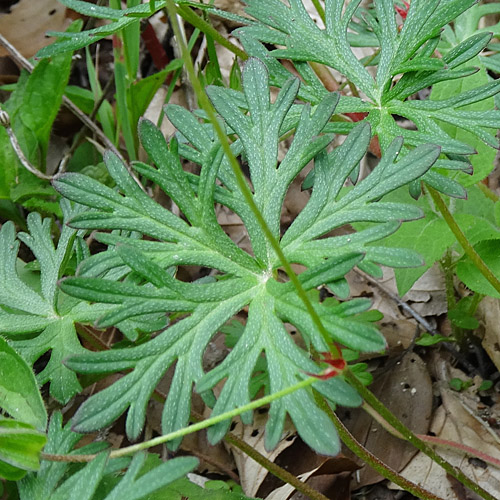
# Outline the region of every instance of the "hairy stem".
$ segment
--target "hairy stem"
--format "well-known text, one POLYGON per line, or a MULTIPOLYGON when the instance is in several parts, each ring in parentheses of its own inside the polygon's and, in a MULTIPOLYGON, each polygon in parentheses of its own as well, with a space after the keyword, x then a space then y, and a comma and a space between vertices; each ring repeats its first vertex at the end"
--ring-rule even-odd
POLYGON ((319 492, 300 480, 292 474, 269 460, 244 441, 240 439, 233 434, 228 434, 225 439, 228 442, 238 448, 260 465, 272 474, 284 482, 289 484, 295 488, 296 490, 305 495, 312 500, 328 500, 328 498, 319 492))
POLYGON ((176 10, 173 0, 167 0, 166 6, 174 32, 183 56, 184 63, 200 105, 207 114, 211 122, 236 178, 238 186, 246 202, 269 243, 280 260, 285 271, 305 306, 311 318, 326 343, 330 348, 333 359, 342 359, 341 350, 331 343, 330 336, 313 306, 292 267, 286 258, 277 240, 272 233, 256 204, 236 158, 232 152, 228 139, 221 125, 217 120, 215 112, 195 73, 192 60, 187 48, 180 36, 180 30, 176 15, 176 10))
POLYGON ((315 392, 315 398, 318 404, 321 408, 328 415, 335 426, 339 435, 342 440, 351 451, 381 475, 417 497, 426 500, 442 500, 442 499, 414 483, 406 479, 376 457, 367 449, 358 442, 324 400, 319 394, 315 392))
MULTIPOLYGON (((500 460, 477 449, 457 442, 440 438, 436 436, 431 436, 419 434, 415 434, 418 439, 425 442, 431 443, 431 445, 480 459, 500 469, 500 460)), ((388 432, 394 436, 404 440, 403 435, 396 430, 370 406, 365 403, 363 405, 363 409, 368 413, 388 432)))
MULTIPOLYGON (((130 455, 157 445, 171 441, 217 424, 226 420, 231 419, 244 413, 269 404, 272 402, 296 391, 308 387, 319 380, 314 377, 309 377, 294 385, 253 401, 247 404, 203 421, 188 426, 178 430, 140 443, 116 450, 112 451, 109 456, 111 458, 116 458, 130 455)), ((52 461, 75 462, 88 462, 96 458, 97 454, 92 454, 80 455, 76 454, 68 455, 58 455, 41 453, 41 459, 52 461)))
MULTIPOLYGON (((445 280, 445 285, 447 304, 447 311, 449 312, 455 309, 456 305, 454 282, 453 262, 452 259, 451 249, 448 248, 441 262, 441 267, 443 271, 445 280)), ((453 336, 458 342, 461 347, 464 347, 465 336, 463 330, 457 326, 454 322, 450 321, 453 336)))
POLYGON ((387 408, 376 398, 374 394, 365 387, 350 370, 345 370, 344 375, 346 378, 360 394, 368 405, 369 405, 391 426, 407 441, 412 444, 439 465, 449 474, 471 490, 486 500, 495 500, 493 496, 477 484, 472 481, 459 470, 454 467, 440 456, 429 446, 421 440, 408 428, 387 408))
POLYGON ((427 185, 427 188, 437 208, 440 212, 459 243, 462 247, 467 255, 481 273, 495 289, 496 291, 500 293, 500 281, 493 273, 473 247, 461 229, 439 193, 434 189, 427 185))
POLYGON ((242 60, 248 59, 248 55, 238 47, 225 38, 209 23, 193 12, 191 8, 185 5, 177 5, 176 12, 186 21, 207 35, 213 38, 217 42, 229 50, 242 60))

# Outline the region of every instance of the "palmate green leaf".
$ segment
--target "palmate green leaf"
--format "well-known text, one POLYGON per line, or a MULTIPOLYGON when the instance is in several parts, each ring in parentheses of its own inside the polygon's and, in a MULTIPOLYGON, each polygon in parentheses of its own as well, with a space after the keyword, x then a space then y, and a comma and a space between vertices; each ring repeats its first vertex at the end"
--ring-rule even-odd
MULTIPOLYGON (((63 273, 72 250, 76 234, 75 230, 63 225, 57 247, 54 247, 51 234, 51 219, 42 219, 37 213, 28 214, 27 222, 29 233, 20 233, 16 236, 13 224, 8 222, 0 229, 0 281, 2 285, 0 292, 0 333, 11 340, 11 344, 31 366, 45 352, 51 352, 50 359, 45 367, 37 376, 37 380, 40 385, 50 382, 50 394, 63 404, 82 389, 75 374, 62 364, 62 360, 69 355, 84 352, 77 337, 74 325, 75 321, 92 321, 104 312, 101 306, 97 311, 85 304, 77 303, 68 297, 63 297, 57 289, 57 282, 63 273), (22 279, 24 264, 17 257, 19 245, 21 241, 29 247, 36 257, 40 270, 40 276, 34 275, 31 284, 22 279)), ((83 209, 71 206, 68 201, 63 201, 61 205, 66 220, 83 209)))
MULTIPOLYGON (((299 98, 315 104, 325 97, 325 89, 306 63, 312 61, 334 68, 342 74, 366 96, 365 100, 357 97, 341 98, 337 113, 367 113, 373 135, 377 135, 383 151, 387 150, 397 136, 404 136, 405 144, 402 154, 418 145, 433 143, 441 146, 443 156, 435 164, 432 171, 423 177, 430 185, 450 196, 463 197, 466 193, 454 179, 444 177, 437 168, 470 171, 469 156, 480 149, 491 156, 499 146, 494 134, 500 126, 500 112, 494 109, 492 97, 500 92, 500 82, 479 82, 473 87, 460 89, 460 82, 470 80, 478 70, 474 65, 478 61, 477 56, 487 46, 492 33, 469 33, 462 38, 455 39, 441 59, 434 54, 443 28, 457 16, 466 17, 475 0, 412 0, 406 21, 397 27, 393 0, 375 0, 373 9, 359 11, 360 0, 325 0, 326 28, 322 29, 313 22, 300 0, 291 0, 288 7, 283 0, 268 2, 247 0, 246 12, 254 18, 236 32, 248 54, 261 58, 268 68, 274 85, 283 86, 287 80, 287 70, 273 58, 291 59, 304 81, 299 94, 299 98), (346 32, 352 25, 352 19, 364 19, 372 42, 378 47, 376 78, 372 77, 351 50, 350 41, 357 40, 355 34, 346 32), (446 92, 431 103, 427 101, 407 100, 411 95, 440 81, 459 89, 451 93, 446 92), (414 122, 416 130, 404 130, 394 118, 402 116, 414 122), (286 47, 278 50, 268 51, 262 43, 273 44, 286 47)), ((351 130, 355 124, 335 121, 326 126, 325 131, 345 133, 351 130)), ((479 158, 476 162, 483 177, 485 168, 479 158)), ((461 175, 458 179, 470 185, 461 175)))
MULTIPOLYGON (((143 427, 148 399, 167 369, 175 362, 175 371, 162 415, 162 429, 165 434, 185 426, 189 420, 191 394, 194 386, 217 415, 249 402, 251 378, 258 362, 265 355, 272 392, 283 389, 322 369, 307 352, 292 341, 283 324, 292 322, 315 352, 328 351, 328 345, 308 316, 291 283, 278 283, 278 270, 281 265, 244 199, 234 175, 210 125, 202 124, 190 112, 170 105, 165 112, 181 134, 168 145, 152 123, 142 120, 139 131, 141 140, 155 166, 136 163, 139 173, 159 185, 184 214, 181 218, 149 198, 138 186, 115 154, 107 154, 105 160, 118 189, 110 188, 79 174, 63 174, 53 183, 57 190, 70 199, 94 209, 72 217, 71 227, 114 231, 110 234, 98 233, 95 238, 108 245, 108 250, 87 259, 79 266, 78 275, 61 281, 62 291, 80 299, 104 304, 110 309, 97 321, 101 327, 147 314, 177 312, 177 321, 149 341, 135 347, 72 356, 65 361, 66 366, 83 373, 127 371, 120 380, 87 400, 74 416, 74 430, 85 432, 105 427, 128 409, 125 429, 132 440, 138 437, 143 427), (226 322, 248 305, 249 317, 244 332, 226 361, 205 374, 201 358, 210 340, 226 322), (249 234, 253 256, 240 249, 224 232, 216 219, 215 203, 223 204, 240 216, 249 234), (211 278, 185 284, 170 271, 179 265, 196 265, 212 269, 211 278), (200 175, 189 174, 181 167, 181 157, 199 162, 200 175), (223 377, 227 379, 219 399, 215 400, 212 389, 223 377), (146 239, 129 238, 116 230, 140 232, 146 239)), ((359 125, 334 154, 324 152, 333 136, 322 133, 338 102, 336 94, 328 94, 315 106, 293 104, 299 90, 298 79, 290 79, 271 103, 268 73, 263 62, 250 58, 243 71, 243 93, 211 86, 208 94, 234 138, 232 150, 247 161, 254 200, 274 235, 279 239, 282 205, 290 184, 311 159, 316 158, 316 182, 308 206, 281 239, 287 257, 308 267, 300 278, 333 341, 359 351, 384 350, 386 341, 372 325, 355 317, 369 306, 367 300, 325 305, 320 302, 316 287, 342 279, 352 267, 382 262, 395 265, 419 265, 421 260, 411 251, 382 252, 367 245, 397 231, 401 221, 421 217, 421 211, 404 204, 378 201, 387 193, 425 173, 439 156, 439 147, 424 145, 397 162, 403 141, 396 139, 374 172, 341 198, 340 189, 366 151, 370 138, 370 124, 359 125), (292 144, 283 159, 278 163, 278 144, 281 133, 289 126, 288 112, 299 116, 292 144), (376 227, 348 236, 320 238, 335 228, 367 219, 376 227)), ((340 447, 334 427, 317 405, 310 389, 303 389, 271 404, 265 444, 271 449, 280 439, 286 414, 290 415, 305 442, 325 454, 335 454, 340 447)), ((340 377, 313 385, 333 404, 359 405, 359 395, 340 377)), ((213 442, 223 437, 229 423, 224 423, 210 431, 213 442)), ((251 413, 242 418, 249 423, 251 413)))
MULTIPOLYGON (((66 500, 70 498, 86 499, 113 500, 124 498, 128 500, 136 500, 151 498, 151 494, 163 488, 193 470, 198 463, 197 459, 190 457, 175 458, 163 463, 156 464, 156 467, 143 470, 147 457, 147 453, 138 453, 132 459, 122 458, 109 460, 107 452, 102 452, 92 461, 76 470, 73 465, 67 462, 58 462, 42 460, 38 473, 29 473, 18 483, 20 500, 66 500), (102 495, 102 486, 108 480, 112 480, 113 487, 109 489, 102 495), (125 468, 126 473, 120 473, 125 468)), ((95 443, 74 451, 74 447, 83 436, 72 431, 69 423, 63 427, 61 413, 55 412, 51 419, 49 427, 47 444, 43 451, 48 454, 94 453, 102 451, 106 443, 95 443)))

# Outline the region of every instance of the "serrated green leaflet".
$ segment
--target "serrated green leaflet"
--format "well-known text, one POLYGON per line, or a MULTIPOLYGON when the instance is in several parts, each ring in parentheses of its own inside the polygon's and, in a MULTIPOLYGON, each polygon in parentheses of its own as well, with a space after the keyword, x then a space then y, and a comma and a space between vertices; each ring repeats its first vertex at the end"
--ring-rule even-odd
MULTIPOLYGON (((53 183, 58 191, 68 198, 94 209, 74 215, 69 224, 74 228, 115 230, 113 234, 99 233, 96 237, 110 246, 107 251, 91 257, 81 264, 78 276, 62 281, 62 291, 83 300, 105 303, 109 309, 97 322, 101 327, 147 314, 185 313, 176 322, 153 339, 137 347, 71 356, 65 365, 79 372, 92 373, 129 370, 121 379, 83 404, 75 416, 74 429, 85 432, 108 425, 128 408, 126 427, 129 437, 136 438, 143 429, 147 400, 169 366, 175 362, 175 372, 164 408, 162 423, 165 434, 185 426, 189 418, 191 393, 194 385, 218 415, 250 401, 249 386, 258 360, 265 356, 272 392, 283 390, 322 368, 288 336, 283 322, 295 323, 310 346, 320 353, 329 349, 290 283, 278 282, 280 263, 244 199, 212 128, 177 106, 168 106, 165 112, 181 134, 168 145, 152 123, 142 120, 138 135, 156 167, 141 163, 135 165, 139 172, 162 188, 183 212, 182 218, 156 203, 139 188, 119 159, 111 153, 106 156, 107 166, 118 187, 116 191, 80 174, 63 174, 53 183), (203 372, 202 357, 208 342, 226 322, 248 305, 249 317, 244 332, 229 356, 220 366, 207 373, 203 372), (254 255, 247 254, 226 235, 217 221, 215 203, 223 204, 240 216, 249 234, 254 255), (169 270, 178 265, 198 265, 213 269, 213 278, 204 282, 182 283, 169 270), (180 158, 190 158, 201 165, 199 176, 183 171, 180 158), (217 402, 210 389, 224 377, 227 382, 217 402), (120 235, 116 230, 137 231, 148 239, 132 239, 120 235)), ((338 96, 328 93, 316 106, 293 104, 299 89, 298 80, 290 79, 271 103, 268 73, 263 63, 251 58, 243 70, 244 93, 210 86, 208 93, 218 112, 236 137, 232 147, 236 155, 244 155, 249 167, 254 200, 275 237, 279 238, 282 205, 290 183, 312 158, 316 158, 316 180, 311 198, 303 213, 283 236, 282 247, 289 259, 307 266, 300 279, 328 331, 331 340, 360 351, 375 351, 385 348, 385 340, 373 326, 352 316, 369 307, 365 301, 326 306, 320 303, 316 287, 342 278, 353 266, 381 262, 397 265, 418 265, 420 261, 413 252, 385 254, 365 246, 397 230, 401 221, 420 217, 421 212, 407 205, 381 202, 380 197, 428 171, 440 153, 436 146, 422 146, 397 162, 402 140, 395 141, 375 171, 341 199, 340 189, 365 152, 370 138, 369 124, 361 124, 333 154, 324 151, 333 136, 321 133, 337 106, 338 96), (278 163, 278 142, 289 112, 299 116, 293 140, 284 158, 278 163), (333 229, 358 220, 371 220, 378 228, 352 234, 352 239, 342 236, 317 239, 333 229)), ((335 454, 339 447, 335 429, 324 413, 317 407, 310 389, 302 389, 271 404, 265 446, 273 448, 281 437, 285 416, 289 413, 304 441, 324 454, 335 454)), ((334 404, 359 405, 359 395, 340 377, 313 385, 334 404)), ((209 432, 213 442, 221 438, 227 430, 227 423, 215 427, 209 432)), ((252 415, 243 416, 247 423, 252 415)))
MULTIPOLYGON (((479 147, 494 156, 493 149, 499 146, 494 134, 500 126, 500 112, 495 110, 491 97, 500 92, 500 82, 479 82, 469 90, 458 90, 453 98, 448 92, 437 101, 407 100, 412 94, 440 82, 459 82, 478 71, 472 66, 463 66, 478 61, 476 56, 485 48, 491 37, 491 33, 470 34, 456 40, 441 58, 435 52, 443 29, 448 23, 475 4, 475 0, 413 0, 403 25, 397 25, 393 0, 376 0, 371 10, 358 11, 360 0, 325 0, 325 29, 321 29, 313 21, 300 0, 290 0, 288 6, 281 0, 267 2, 248 0, 246 12, 257 21, 235 31, 248 54, 261 58, 267 65, 274 85, 284 86, 288 72, 272 58, 292 59, 304 82, 298 95, 306 101, 317 103, 325 96, 325 90, 318 78, 306 64, 311 61, 329 66, 340 72, 365 95, 364 99, 356 97, 342 98, 337 113, 368 113, 366 119, 372 124, 372 134, 378 136, 382 151, 386 151, 397 136, 404 136, 405 144, 402 153, 418 145, 433 143, 441 146, 443 155, 434 165, 443 169, 468 170, 468 157, 479 147), (373 78, 351 50, 351 43, 363 45, 355 34, 347 32, 353 18, 362 19, 366 30, 371 33, 370 44, 376 45, 377 73, 373 78), (414 131, 401 127, 396 118, 402 116, 415 124, 414 131), (262 44, 273 44, 286 47, 269 52, 262 44), (464 109, 474 103, 473 108, 464 109)), ((437 190, 454 197, 463 197, 465 192, 454 179, 444 177, 440 171, 434 169, 422 178, 437 190)), ((342 133, 352 129, 353 123, 331 122, 325 130, 342 133)), ((490 167, 481 166, 481 176, 490 167)), ((412 192, 419 192, 414 184, 412 192)))

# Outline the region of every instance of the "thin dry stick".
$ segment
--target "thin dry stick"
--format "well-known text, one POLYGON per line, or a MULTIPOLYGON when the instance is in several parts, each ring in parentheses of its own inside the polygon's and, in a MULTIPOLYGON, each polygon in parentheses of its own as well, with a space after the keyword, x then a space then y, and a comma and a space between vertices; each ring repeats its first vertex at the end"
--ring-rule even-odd
POLYGON ((37 177, 41 179, 47 180, 51 180, 52 176, 47 175, 43 173, 32 165, 26 157, 23 152, 12 129, 10 125, 10 118, 7 112, 3 110, 0 110, 0 125, 4 127, 6 131, 13 149, 21 163, 26 169, 37 177))

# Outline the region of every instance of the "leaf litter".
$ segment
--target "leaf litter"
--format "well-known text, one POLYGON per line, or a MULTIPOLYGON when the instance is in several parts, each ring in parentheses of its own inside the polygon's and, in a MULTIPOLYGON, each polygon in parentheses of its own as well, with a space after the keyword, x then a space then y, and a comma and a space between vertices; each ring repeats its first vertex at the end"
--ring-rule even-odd
MULTIPOLYGON (((352 297, 370 297, 373 303, 372 307, 385 313, 379 324, 388 341, 389 346, 385 357, 367 355, 363 358, 372 368, 376 382, 371 386, 373 391, 381 396, 387 406, 416 432, 464 444, 500 460, 500 394, 496 384, 492 390, 479 391, 481 380, 470 378, 471 374, 458 371, 451 366, 447 352, 434 350, 431 356, 426 349, 413 348, 415 337, 422 327, 414 318, 410 318, 397 304, 361 277, 352 273, 348 278, 352 297), (451 390, 448 383, 452 376, 474 381, 463 393, 451 390)), ((358 440, 385 462, 411 480, 420 484, 437 495, 450 500, 463 500, 460 491, 438 466, 408 445, 391 435, 358 408, 344 411, 344 420, 358 440)), ((209 471, 210 477, 225 477, 228 468, 234 467, 245 493, 250 496, 256 495, 266 478, 267 471, 229 445, 224 453, 207 444, 206 438, 193 443, 184 442, 180 447, 185 451, 208 446, 200 452, 213 456, 212 464, 225 464, 219 469, 212 467, 209 471)), ((331 497, 340 500, 350 498, 351 492, 362 490, 365 499, 370 499, 369 486, 381 482, 381 478, 366 466, 363 467, 344 450, 345 455, 338 460, 337 468, 324 465, 335 460, 316 456, 317 464, 297 475, 305 482, 311 482, 315 475, 349 479, 345 496, 331 497)), ((431 321, 439 328, 446 310, 444 284, 439 269, 435 266, 416 282, 403 299, 414 310, 431 321)), ((257 412, 252 426, 242 426, 238 420, 232 432, 273 461, 286 454, 284 450, 298 448, 295 456, 288 454, 281 466, 292 469, 295 463, 301 463, 303 451, 297 444, 300 440, 288 421, 284 436, 272 453, 265 452, 263 442, 264 426, 266 419, 257 412)), ((481 316, 482 346, 497 369, 488 372, 500 385, 500 335, 499 324, 500 308, 498 299, 486 298, 480 306, 481 316)), ((468 458, 453 451, 439 448, 440 453, 494 495, 500 491, 500 470, 481 460, 468 458)), ((248 236, 238 216, 219 206, 217 210, 218 220, 230 237, 246 250, 250 250, 248 236)), ((301 190, 302 178, 298 178, 291 186, 283 215, 283 223, 288 225, 307 202, 307 193, 301 190)), ((297 498, 289 486, 281 486, 266 494, 266 500, 284 500, 297 498)), ((394 280, 389 269, 384 269, 383 284, 396 292, 394 280)), ((123 422, 119 422, 112 427, 118 443, 124 439, 123 422)), ((187 269, 190 281, 200 278, 201 269, 187 269)), ((162 432, 151 411, 148 416, 153 431, 162 432)), ((317 486, 318 491, 331 491, 331 486, 317 486)), ((99 382, 102 388, 112 381, 106 378, 99 382)), ((231 61, 222 59, 226 72, 231 61)), ((203 410, 203 402, 198 400, 199 410, 203 410)), ((395 488, 384 481, 384 488, 395 488)), ((99 336, 110 339, 108 333, 99 336)), ((73 412, 69 408, 67 417, 73 412)))

